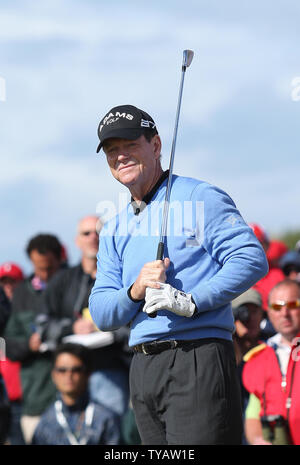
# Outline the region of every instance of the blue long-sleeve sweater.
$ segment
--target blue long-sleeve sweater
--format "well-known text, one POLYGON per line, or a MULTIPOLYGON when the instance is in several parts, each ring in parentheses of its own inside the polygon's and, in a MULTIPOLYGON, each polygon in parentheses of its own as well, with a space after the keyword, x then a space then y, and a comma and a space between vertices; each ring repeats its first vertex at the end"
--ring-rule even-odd
POLYGON ((171 264, 167 271, 167 282, 176 288, 192 294, 197 307, 197 313, 192 318, 180 317, 167 310, 160 310, 155 318, 151 318, 141 311, 141 303, 132 301, 128 295, 128 289, 135 281, 143 265, 147 262, 155 260, 159 236, 161 220, 167 180, 162 183, 149 202, 139 215, 135 215, 131 204, 112 220, 105 224, 101 232, 98 259, 98 265, 96 281, 91 293, 89 303, 90 311, 94 321, 101 330, 111 330, 131 323, 129 346, 154 340, 177 339, 187 340, 208 337, 232 338, 234 324, 230 302, 253 285, 267 273, 268 266, 265 254, 251 229, 244 221, 231 198, 219 188, 198 180, 173 175, 170 202, 168 233, 165 245, 165 256, 170 258, 171 264))

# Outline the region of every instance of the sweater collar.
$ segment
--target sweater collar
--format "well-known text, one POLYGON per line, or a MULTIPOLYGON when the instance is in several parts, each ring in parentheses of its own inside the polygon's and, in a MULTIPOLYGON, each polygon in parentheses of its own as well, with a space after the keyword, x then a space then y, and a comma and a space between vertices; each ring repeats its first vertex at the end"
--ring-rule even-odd
POLYGON ((162 174, 155 185, 154 186, 143 198, 140 205, 135 201, 133 197, 131 197, 131 204, 135 215, 139 215, 150 202, 155 194, 158 190, 159 188, 168 176, 169 174, 169 170, 165 170, 162 174))

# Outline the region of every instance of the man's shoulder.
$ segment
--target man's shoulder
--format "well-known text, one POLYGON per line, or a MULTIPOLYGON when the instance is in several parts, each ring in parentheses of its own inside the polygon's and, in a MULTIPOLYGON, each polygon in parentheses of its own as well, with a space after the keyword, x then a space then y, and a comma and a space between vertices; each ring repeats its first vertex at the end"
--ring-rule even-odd
POLYGON ((34 432, 33 441, 33 445, 46 445, 51 443, 55 445, 56 434, 60 427, 58 423, 57 424, 55 409, 55 404, 53 403, 43 412, 40 418, 36 428, 34 432))
POLYGON ((56 415, 55 406, 55 402, 54 402, 48 406, 44 411, 41 416, 39 421, 38 426, 41 428, 50 423, 51 424, 54 422, 56 422, 56 415))
POLYGON ((14 296, 18 296, 28 292, 32 292, 33 290, 31 283, 33 276, 34 275, 31 275, 27 277, 22 281, 18 283, 14 290, 14 296))
POLYGON ((57 284, 61 284, 73 278, 81 275, 82 273, 82 269, 81 264, 79 264, 74 266, 66 268, 63 268, 57 271, 52 277, 49 282, 48 286, 51 287, 57 285, 57 284))
POLYGON ((107 407, 97 402, 92 402, 93 407, 94 409, 94 413, 96 418, 105 419, 113 419, 117 420, 118 418, 116 414, 111 410, 107 407))
POLYGON ((175 190, 184 192, 186 196, 187 195, 198 197, 202 199, 208 199, 210 195, 215 194, 220 194, 228 196, 228 194, 221 188, 209 182, 191 177, 189 177, 174 175, 172 182, 172 189, 174 186, 175 190))
POLYGON ((182 176, 176 175, 174 174, 172 178, 172 184, 175 186, 185 188, 193 189, 197 187, 201 187, 206 188, 204 187, 209 186, 211 185, 207 182, 191 177, 182 176))
POLYGON ((266 343, 261 343, 256 346, 248 351, 244 356, 243 358, 244 362, 248 362, 255 359, 265 351, 267 347, 268 347, 266 343))
POLYGON ((276 360, 276 356, 274 350, 270 346, 264 343, 258 345, 249 351, 244 357, 244 363, 242 375, 243 383, 246 388, 250 392, 261 392, 264 387, 265 378, 267 373, 271 373, 274 367, 274 363, 276 360))
POLYGON ((27 308, 33 309, 31 308, 40 301, 41 292, 34 289, 31 282, 33 277, 33 274, 22 281, 22 282, 18 284, 14 290, 12 301, 11 303, 12 307, 12 312, 22 312, 29 309, 27 308))

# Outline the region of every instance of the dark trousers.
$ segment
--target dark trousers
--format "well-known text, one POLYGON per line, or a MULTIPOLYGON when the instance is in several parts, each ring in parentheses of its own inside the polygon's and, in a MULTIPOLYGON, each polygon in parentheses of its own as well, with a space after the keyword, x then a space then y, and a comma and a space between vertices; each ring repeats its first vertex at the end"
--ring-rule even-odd
POLYGON ((130 379, 131 398, 140 435, 143 444, 164 445, 194 445, 241 444, 242 432, 242 418, 240 389, 237 373, 233 344, 229 341, 213 338, 200 340, 181 348, 169 349, 154 355, 135 354, 132 361, 130 379))

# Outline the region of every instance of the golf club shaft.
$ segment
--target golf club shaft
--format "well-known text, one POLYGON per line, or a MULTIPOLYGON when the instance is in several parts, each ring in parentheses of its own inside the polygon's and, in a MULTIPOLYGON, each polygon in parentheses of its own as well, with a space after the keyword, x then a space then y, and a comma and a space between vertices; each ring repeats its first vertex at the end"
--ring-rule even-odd
POLYGON ((179 95, 175 123, 171 153, 169 165, 169 169, 168 180, 164 202, 163 217, 161 229, 159 242, 158 246, 156 260, 162 260, 164 255, 164 249, 165 239, 167 232, 167 228, 169 208, 169 203, 171 188, 173 170, 175 149, 178 129, 178 125, 180 113, 185 72, 186 67, 182 67, 182 71, 179 95))
MULTIPOLYGON (((174 160, 175 150, 177 137, 178 127, 181 105, 183 90, 184 81, 186 68, 190 65, 193 58, 194 53, 190 50, 185 50, 183 53, 183 59, 181 79, 178 99, 174 130, 173 137, 169 167, 168 181, 166 191, 164 202, 163 216, 159 242, 157 250, 156 260, 163 260, 164 254, 165 239, 167 232, 168 217, 169 209, 169 204, 171 188, 174 160)), ((157 316, 157 312, 154 312, 148 316, 153 318, 157 316)))

